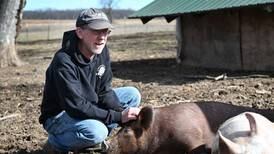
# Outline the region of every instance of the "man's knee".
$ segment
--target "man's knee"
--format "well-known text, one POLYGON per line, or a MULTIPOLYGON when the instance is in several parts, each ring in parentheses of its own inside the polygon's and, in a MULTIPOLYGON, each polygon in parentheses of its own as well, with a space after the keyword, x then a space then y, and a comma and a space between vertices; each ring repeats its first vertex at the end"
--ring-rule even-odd
POLYGON ((56 135, 50 135, 49 133, 49 140, 48 138, 49 143, 53 145, 54 147, 60 151, 67 151, 71 150, 80 149, 98 144, 102 142, 107 138, 108 134, 108 130, 106 126, 101 122, 97 120, 93 120, 89 119, 90 120, 84 120, 80 122, 75 126, 76 128, 75 130, 56 135))
POLYGON ((132 97, 132 101, 130 105, 132 107, 138 107, 140 105, 141 99, 141 95, 138 89, 134 87, 129 87, 129 90, 128 91, 130 96, 132 97))
POLYGON ((87 144, 94 145, 102 142, 107 138, 108 134, 108 130, 106 126, 102 123, 98 121, 92 120, 85 120, 85 123, 87 123, 78 130, 79 136, 77 136, 81 139, 87 140, 85 141, 90 143, 87 144))
POLYGON ((99 129, 92 132, 91 135, 87 134, 87 138, 88 136, 93 142, 91 143, 97 144, 102 142, 106 139, 108 135, 108 131, 107 127, 105 127, 100 129, 99 129))

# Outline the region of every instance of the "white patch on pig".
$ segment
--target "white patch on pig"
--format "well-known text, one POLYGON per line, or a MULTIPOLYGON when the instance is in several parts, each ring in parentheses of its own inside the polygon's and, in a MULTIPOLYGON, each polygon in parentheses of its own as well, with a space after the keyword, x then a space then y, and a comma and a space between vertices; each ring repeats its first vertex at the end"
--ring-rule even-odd
POLYGON ((223 141, 226 145, 232 151, 234 151, 229 153, 246 154, 268 154, 269 152, 273 152, 274 148, 274 124, 266 118, 259 114, 250 112, 245 112, 229 119, 226 121, 219 127, 218 132, 213 144, 212 149, 212 154, 219 154, 228 151, 221 149, 219 145, 220 141, 223 141), (247 114, 251 115, 251 120, 247 118, 247 114))

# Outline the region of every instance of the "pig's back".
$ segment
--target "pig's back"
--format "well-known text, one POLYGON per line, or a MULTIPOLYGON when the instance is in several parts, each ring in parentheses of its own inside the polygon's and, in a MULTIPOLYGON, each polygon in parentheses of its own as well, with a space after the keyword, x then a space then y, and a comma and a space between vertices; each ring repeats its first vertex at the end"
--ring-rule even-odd
POLYGON ((184 149, 193 149, 201 145, 205 145, 205 142, 209 144, 215 135, 211 130, 206 118, 203 113, 199 106, 195 103, 187 103, 183 104, 176 104, 159 108, 155 108, 155 121, 156 125, 160 131, 165 129, 164 138, 168 138, 169 141, 173 141, 177 143, 183 143, 184 149))

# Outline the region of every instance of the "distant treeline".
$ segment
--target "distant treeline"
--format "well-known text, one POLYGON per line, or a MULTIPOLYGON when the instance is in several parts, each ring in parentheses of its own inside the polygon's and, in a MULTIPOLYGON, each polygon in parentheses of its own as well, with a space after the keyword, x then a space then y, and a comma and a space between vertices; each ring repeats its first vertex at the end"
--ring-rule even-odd
MULTIPOLYGON (((23 19, 76 19, 78 15, 82 10, 81 9, 75 10, 56 10, 49 9, 45 10, 41 10, 29 11, 24 11, 23 14, 23 19)), ((120 10, 117 9, 112 11, 112 19, 120 19, 125 18, 134 12, 134 10, 124 10, 120 9, 120 10)))

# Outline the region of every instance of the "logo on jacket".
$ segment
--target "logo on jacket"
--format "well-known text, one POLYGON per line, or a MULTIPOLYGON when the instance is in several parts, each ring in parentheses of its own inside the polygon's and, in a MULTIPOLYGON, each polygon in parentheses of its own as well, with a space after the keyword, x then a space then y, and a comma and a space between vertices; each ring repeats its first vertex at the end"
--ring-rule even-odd
POLYGON ((105 69, 105 65, 100 65, 97 70, 96 75, 100 77, 98 78, 101 78, 105 72, 106 68, 105 69))

